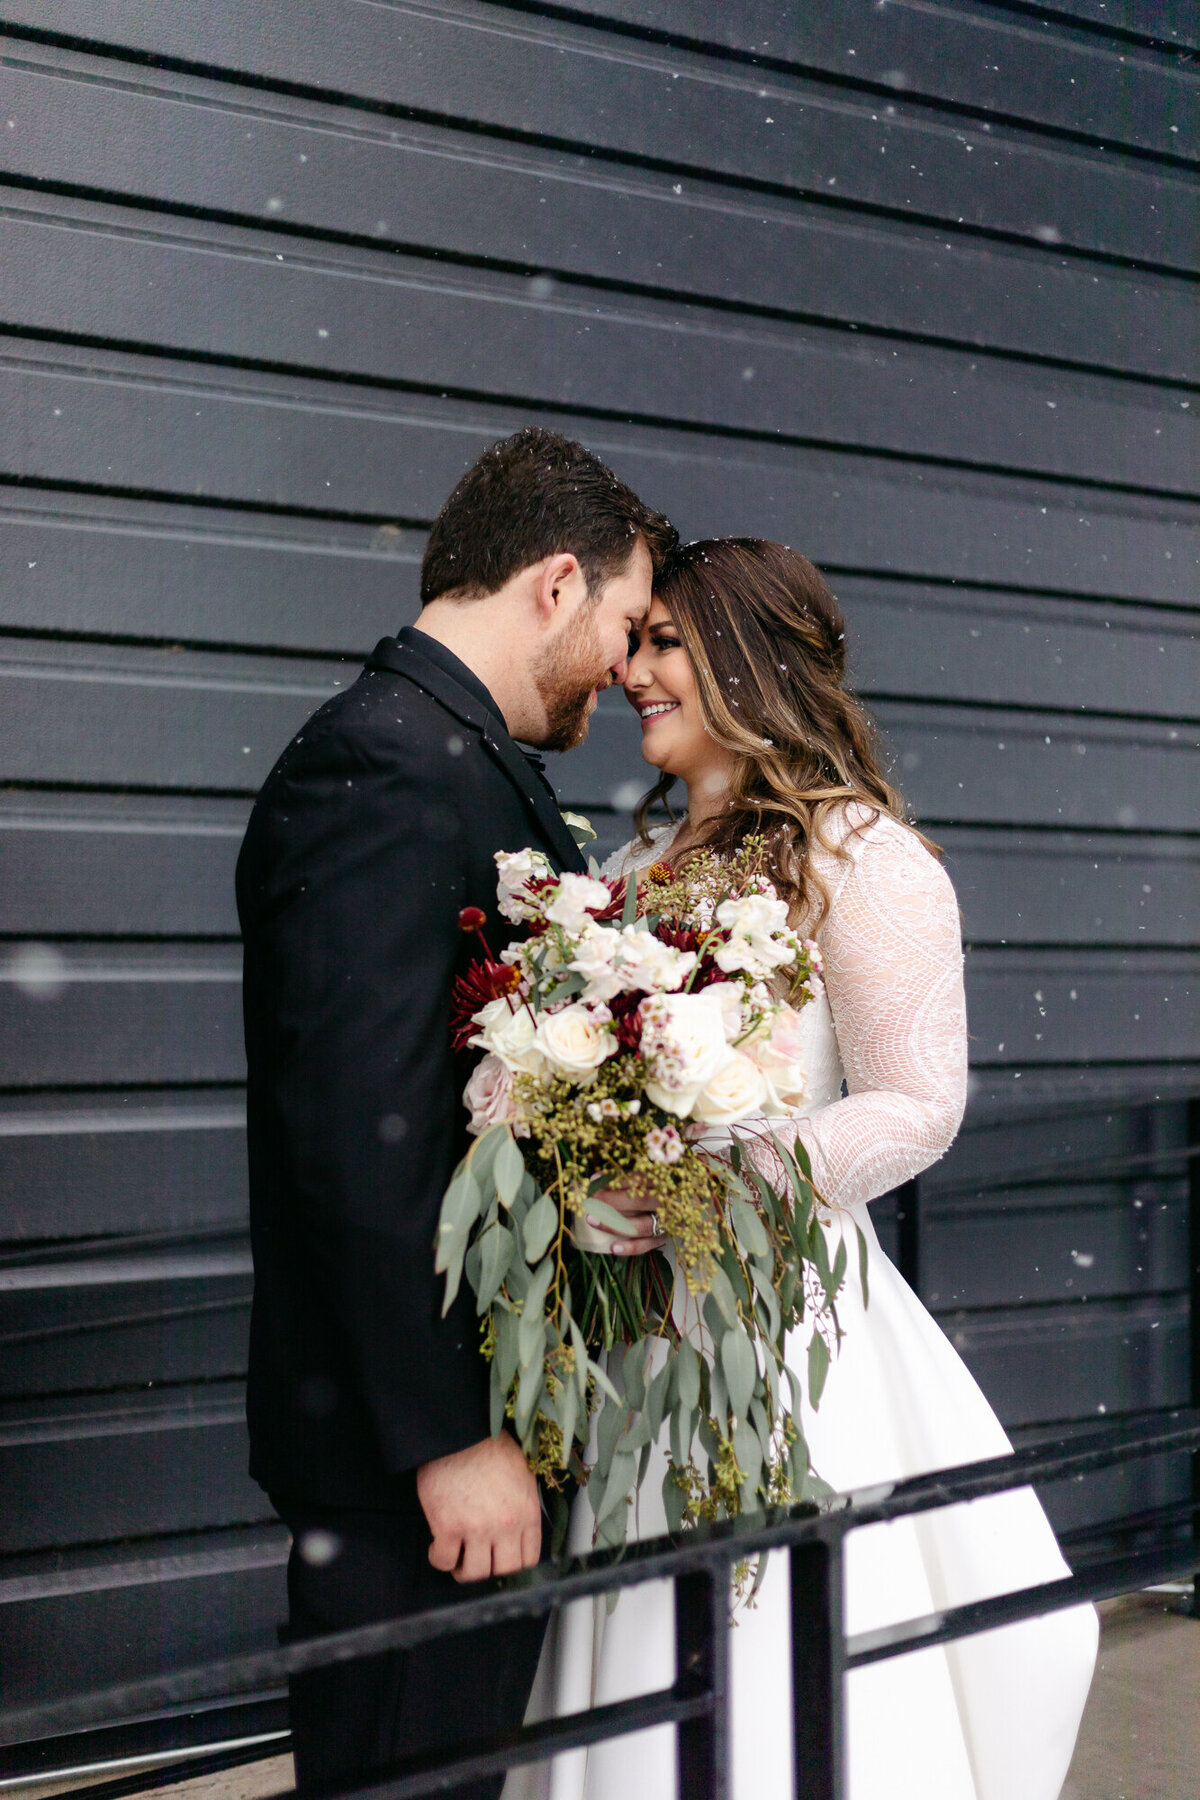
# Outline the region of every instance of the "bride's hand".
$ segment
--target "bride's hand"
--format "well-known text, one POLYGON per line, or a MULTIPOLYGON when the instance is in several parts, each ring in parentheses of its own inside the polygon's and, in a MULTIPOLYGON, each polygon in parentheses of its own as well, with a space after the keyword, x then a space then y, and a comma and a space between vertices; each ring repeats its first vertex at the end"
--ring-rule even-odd
POLYGON ((668 1241, 667 1235, 655 1229, 657 1222, 654 1212, 648 1210, 646 1199, 622 1188, 600 1190, 594 1197, 623 1215, 631 1229, 630 1234, 621 1234, 594 1215, 589 1216, 585 1206, 584 1217, 576 1222, 571 1231, 578 1248, 590 1251, 621 1256, 640 1255, 665 1247, 668 1241))

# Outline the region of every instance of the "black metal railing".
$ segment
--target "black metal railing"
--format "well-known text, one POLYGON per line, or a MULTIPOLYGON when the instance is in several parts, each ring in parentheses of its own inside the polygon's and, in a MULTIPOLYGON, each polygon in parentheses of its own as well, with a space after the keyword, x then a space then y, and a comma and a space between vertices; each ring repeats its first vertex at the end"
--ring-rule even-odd
MULTIPOLYGON (((675 1589, 676 1679, 667 1689, 523 1727, 507 1735, 407 1759, 343 1800, 415 1800, 472 1779, 650 1726, 673 1725, 677 1732, 680 1800, 728 1800, 730 1579, 734 1565, 758 1553, 785 1549, 790 1559, 795 1791, 798 1800, 844 1800, 843 1675, 868 1664, 1079 1604, 1194 1575, 1200 1566, 1200 1544, 1189 1509, 1176 1506, 1138 1516, 1131 1543, 1116 1520, 1071 1543, 1075 1572, 1061 1579, 846 1638, 843 1627, 843 1550, 852 1530, 1032 1485, 1041 1486, 1140 1458, 1200 1451, 1200 1410, 1163 1413, 904 1482, 842 1496, 822 1510, 800 1507, 697 1528, 678 1540, 656 1539, 565 1563, 544 1565, 482 1596, 440 1609, 82 1695, 0 1714, 0 1734, 6 1742, 79 1732, 202 1703, 261 1693, 291 1675, 534 1615, 653 1580, 671 1579, 675 1589)), ((279 1739, 190 1759, 88 1788, 90 1800, 107 1800, 279 1753, 287 1744, 279 1739)))

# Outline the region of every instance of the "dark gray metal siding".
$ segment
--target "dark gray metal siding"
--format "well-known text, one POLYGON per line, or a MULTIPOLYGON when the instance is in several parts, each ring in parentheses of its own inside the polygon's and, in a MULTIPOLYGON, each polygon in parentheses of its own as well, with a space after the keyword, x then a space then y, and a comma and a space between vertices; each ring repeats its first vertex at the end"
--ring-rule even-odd
MULTIPOLYGON (((967 920, 975 1089, 966 1132, 921 1188, 919 1229, 904 1240, 924 1292, 1014 1430, 1184 1399, 1188 1365, 1185 1099, 1200 1087, 1197 975, 1198 752, 1196 288, 1200 231, 1196 8, 1082 0, 1049 6, 597 0, 594 6, 236 0, 0 0, 0 930, 10 950, 0 997, 0 1598, 7 1699, 269 1635, 279 1613, 281 1540, 243 1469, 240 1392, 247 1299, 233 862, 250 795, 291 731, 381 633, 412 617, 423 531, 459 472, 487 441, 533 418, 579 433, 691 535, 753 531, 799 544, 828 570, 850 616, 857 679, 873 701, 915 811, 946 847, 967 920)), ((643 766, 616 695, 558 781, 616 843, 643 766)), ((1110 1500, 1169 1491, 1169 1470, 1110 1500)))

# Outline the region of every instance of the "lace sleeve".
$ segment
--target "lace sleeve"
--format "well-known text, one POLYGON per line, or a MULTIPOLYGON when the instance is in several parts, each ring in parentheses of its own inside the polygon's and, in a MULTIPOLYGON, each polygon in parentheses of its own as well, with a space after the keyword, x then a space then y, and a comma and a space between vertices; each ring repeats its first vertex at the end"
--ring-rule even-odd
POLYGON ((825 978, 849 1094, 800 1122, 797 1129, 812 1159, 814 1185, 832 1207, 844 1207, 875 1198, 925 1169, 949 1148, 965 1110, 967 1070, 967 1034, 959 917, 953 888, 943 869, 910 832, 892 819, 881 818, 848 843, 852 864, 824 858, 822 869, 834 898, 818 935, 825 962, 825 978))

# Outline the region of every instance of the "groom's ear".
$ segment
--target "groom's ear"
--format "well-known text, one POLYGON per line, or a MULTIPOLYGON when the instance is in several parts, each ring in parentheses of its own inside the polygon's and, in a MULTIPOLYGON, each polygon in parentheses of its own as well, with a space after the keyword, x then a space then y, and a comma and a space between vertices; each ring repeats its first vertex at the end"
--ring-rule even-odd
POLYGON ((554 628, 586 596, 587 583, 577 557, 568 551, 548 557, 541 566, 535 589, 535 601, 543 623, 554 628))

